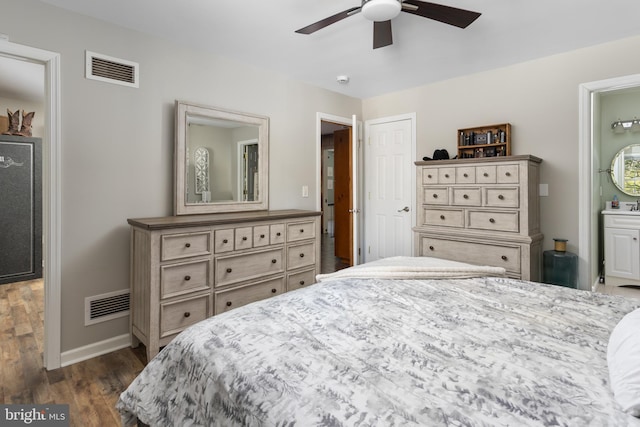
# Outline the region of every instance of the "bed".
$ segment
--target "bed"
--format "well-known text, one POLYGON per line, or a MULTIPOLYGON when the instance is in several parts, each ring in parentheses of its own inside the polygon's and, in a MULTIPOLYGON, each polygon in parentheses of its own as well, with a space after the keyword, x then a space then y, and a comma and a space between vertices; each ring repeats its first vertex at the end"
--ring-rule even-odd
POLYGON ((543 426, 640 426, 640 420, 624 411, 611 390, 606 350, 613 329, 640 305, 636 300, 503 277, 504 270, 425 258, 396 257, 320 276, 318 284, 220 314, 190 327, 164 348, 121 395, 117 404, 125 426, 139 422, 153 426, 543 426))

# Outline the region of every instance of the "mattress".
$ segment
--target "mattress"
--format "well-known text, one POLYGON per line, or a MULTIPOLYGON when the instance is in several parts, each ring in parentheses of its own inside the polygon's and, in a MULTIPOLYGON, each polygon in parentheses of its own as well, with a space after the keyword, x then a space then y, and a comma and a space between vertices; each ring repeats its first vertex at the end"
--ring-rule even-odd
POLYGON ((405 278, 344 274, 348 277, 324 277, 320 283, 224 313, 191 326, 165 347, 121 395, 117 405, 126 426, 138 420, 153 426, 544 426, 638 426, 640 421, 620 410, 610 389, 606 355, 609 335, 620 318, 640 306, 640 301, 562 287, 487 275, 480 271, 467 277, 405 278))

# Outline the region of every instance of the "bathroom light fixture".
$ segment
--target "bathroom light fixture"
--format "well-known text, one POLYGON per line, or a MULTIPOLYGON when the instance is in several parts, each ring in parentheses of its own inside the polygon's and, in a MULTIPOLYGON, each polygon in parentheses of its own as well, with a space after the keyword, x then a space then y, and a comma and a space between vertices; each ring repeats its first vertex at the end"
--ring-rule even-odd
POLYGON ((636 117, 632 120, 622 120, 618 119, 610 125, 613 133, 617 134, 621 134, 628 130, 634 133, 640 132, 640 120, 636 117))

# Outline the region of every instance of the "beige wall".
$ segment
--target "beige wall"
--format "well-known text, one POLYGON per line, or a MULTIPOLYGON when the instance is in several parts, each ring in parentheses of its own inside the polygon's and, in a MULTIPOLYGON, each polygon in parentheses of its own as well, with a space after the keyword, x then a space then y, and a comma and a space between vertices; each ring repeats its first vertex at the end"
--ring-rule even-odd
POLYGON ((128 320, 124 318, 88 327, 84 326, 84 297, 128 288, 129 246, 127 218, 172 215, 173 112, 176 99, 270 116, 270 207, 274 209, 291 208, 314 209, 316 203, 315 184, 316 112, 348 117, 354 113, 361 114, 361 101, 287 79, 280 75, 255 68, 117 27, 32 0, 0 0, 0 32, 8 35, 11 42, 61 53, 62 154, 62 352, 128 333, 128 320), (84 50, 88 50, 140 63, 140 89, 135 89, 84 79, 84 50), (309 199, 300 197, 300 187, 303 183, 310 187, 309 199))
POLYGON ((551 249, 553 237, 569 239, 568 250, 577 253, 580 236, 578 230, 579 165, 578 156, 578 87, 582 83, 638 73, 640 69, 640 57, 631 53, 640 49, 640 36, 515 65, 364 100, 363 115, 365 120, 415 111, 417 115, 417 148, 416 159, 432 155, 435 148, 446 148, 452 156, 456 151, 456 132, 458 128, 508 122, 512 124, 512 154, 531 154, 544 159, 541 170, 541 182, 549 184, 549 196, 541 199, 541 228, 545 235, 544 249, 551 249))

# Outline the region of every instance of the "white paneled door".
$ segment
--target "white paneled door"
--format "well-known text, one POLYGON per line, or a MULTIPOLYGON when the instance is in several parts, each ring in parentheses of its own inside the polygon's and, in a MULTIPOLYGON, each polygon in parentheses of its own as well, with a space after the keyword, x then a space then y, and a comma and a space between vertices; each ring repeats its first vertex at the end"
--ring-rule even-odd
POLYGON ((390 118, 367 122, 366 130, 365 162, 364 166, 365 172, 364 218, 365 224, 365 262, 392 256, 412 256, 412 243, 413 191, 412 180, 415 179, 413 159, 413 138, 414 126, 412 118, 390 118))

